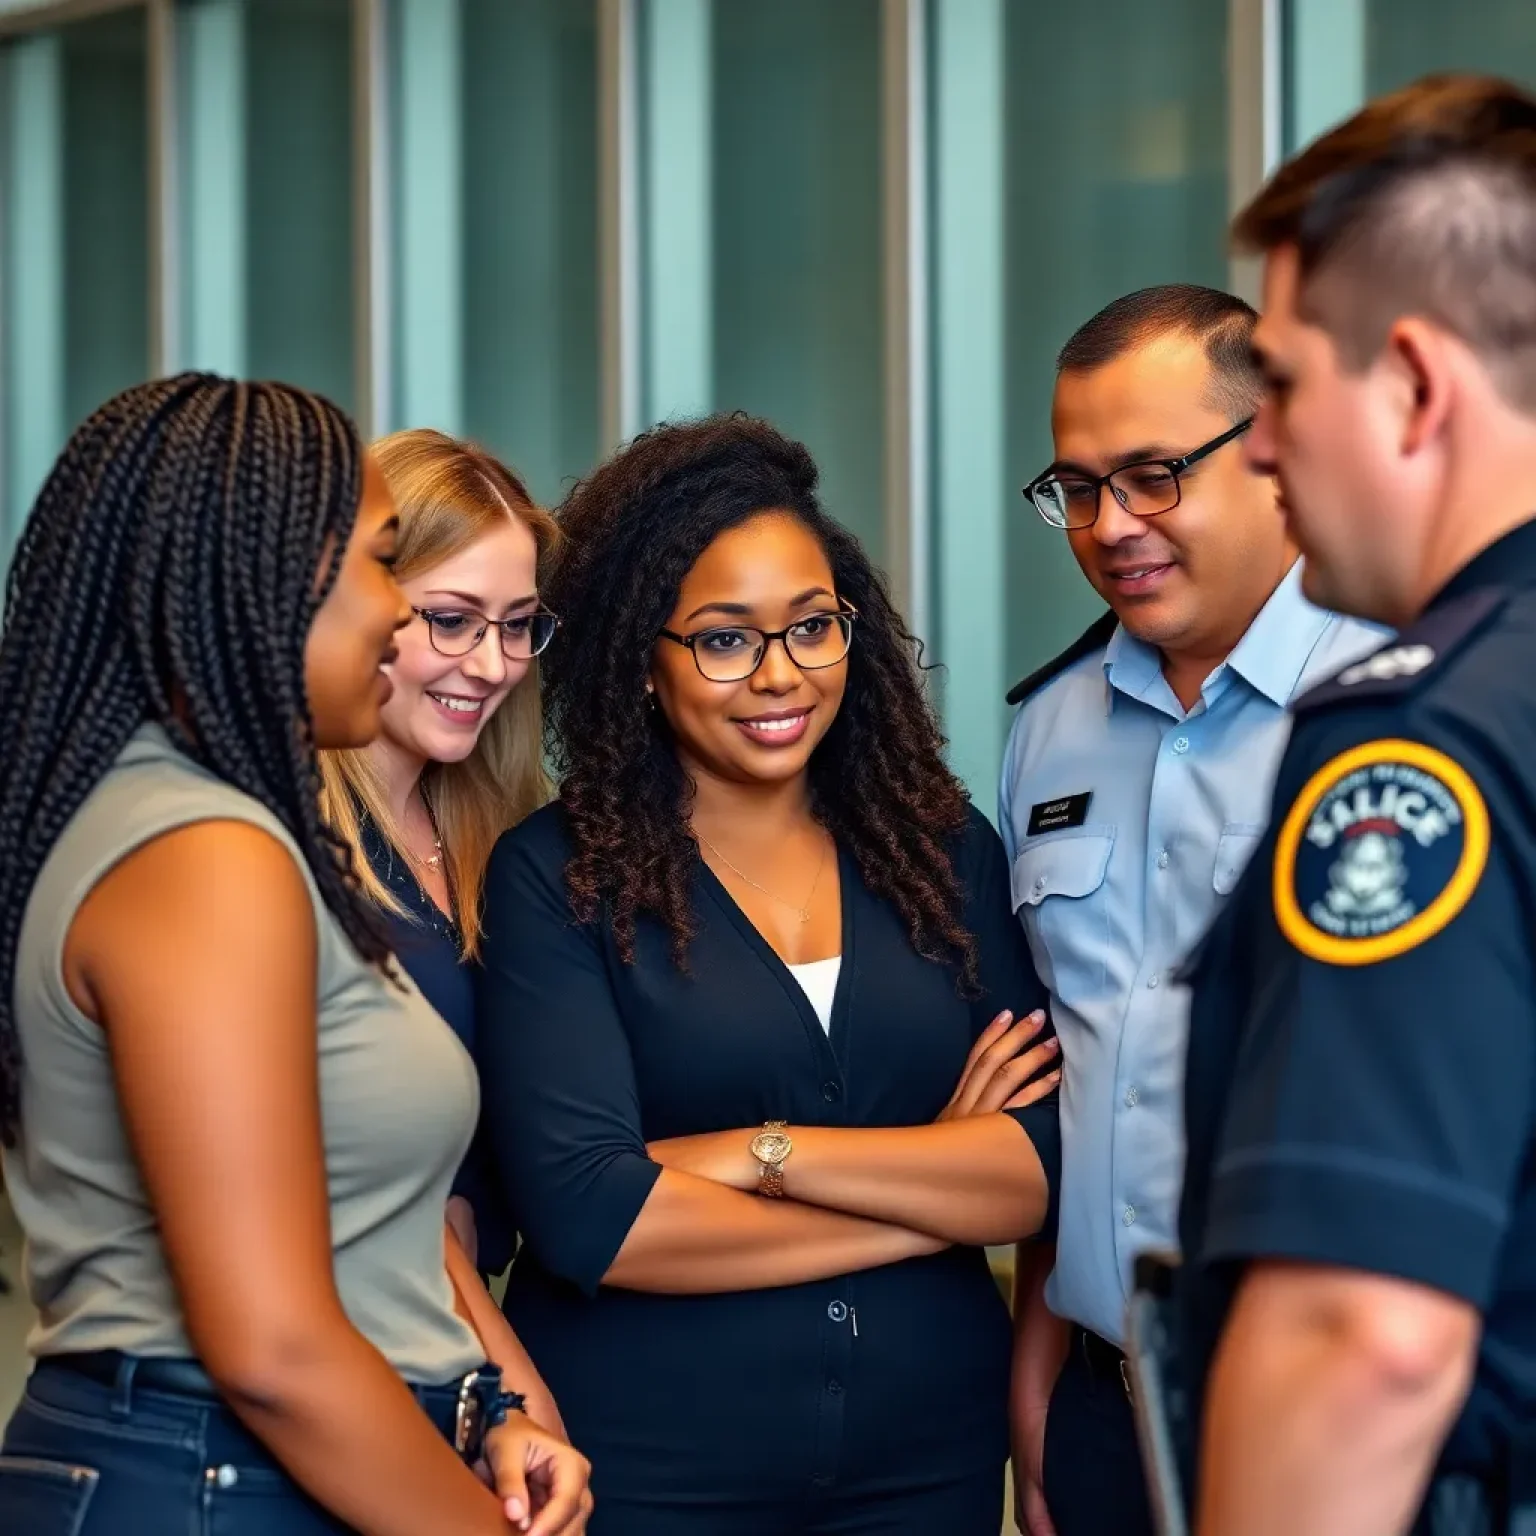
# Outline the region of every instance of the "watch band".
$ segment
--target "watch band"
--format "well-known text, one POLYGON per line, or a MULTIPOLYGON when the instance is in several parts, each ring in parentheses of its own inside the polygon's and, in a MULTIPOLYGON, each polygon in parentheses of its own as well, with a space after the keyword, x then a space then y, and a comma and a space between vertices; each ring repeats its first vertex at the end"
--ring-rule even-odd
MULTIPOLYGON (((784 1182, 782 1168, 782 1159, 776 1162, 769 1162, 759 1159, 760 1171, 759 1194, 769 1198, 782 1198, 784 1190, 784 1182)), ((782 1120, 770 1120, 764 1124, 762 1130, 766 1133, 783 1133, 787 1128, 787 1122, 782 1120)))

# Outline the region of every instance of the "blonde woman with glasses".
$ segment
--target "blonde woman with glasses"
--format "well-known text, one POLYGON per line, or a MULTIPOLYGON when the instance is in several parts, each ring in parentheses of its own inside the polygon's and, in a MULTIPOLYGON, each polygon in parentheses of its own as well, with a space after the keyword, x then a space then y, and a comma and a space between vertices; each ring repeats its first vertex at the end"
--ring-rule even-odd
MULTIPOLYGON (((391 434, 372 448, 401 515, 396 577, 412 609, 412 621, 399 633, 381 734, 366 748, 322 755, 326 819, 348 844, 363 891, 388 915, 392 940, 403 969, 470 1050, 475 1047, 473 970, 481 945, 480 898, 488 856, 498 837, 550 797, 542 757, 537 659, 559 622, 539 604, 537 572, 558 538, 554 518, 536 505, 519 476, 482 449, 433 430, 418 429, 391 434)), ((480 1276, 500 1273, 511 1259, 514 1238, 502 1215, 477 1143, 462 1166, 447 1207, 449 1267, 463 1308, 492 1356, 525 1395, 533 1418, 564 1433, 553 1401, 486 1290, 480 1276)))

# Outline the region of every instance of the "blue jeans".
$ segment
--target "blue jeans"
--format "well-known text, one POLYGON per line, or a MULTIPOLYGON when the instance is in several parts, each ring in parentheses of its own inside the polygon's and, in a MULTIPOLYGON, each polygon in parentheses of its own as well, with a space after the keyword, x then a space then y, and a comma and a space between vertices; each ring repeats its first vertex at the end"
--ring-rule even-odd
MULTIPOLYGON (((349 1529, 311 1500, 225 1405, 211 1398, 144 1389, 133 1380, 138 1362, 125 1357, 114 1384, 95 1380, 44 1360, 35 1368, 0 1449, 0 1532, 22 1536, 341 1536, 349 1529)), ((451 1439, 459 1384, 413 1390, 434 1424, 451 1439)))

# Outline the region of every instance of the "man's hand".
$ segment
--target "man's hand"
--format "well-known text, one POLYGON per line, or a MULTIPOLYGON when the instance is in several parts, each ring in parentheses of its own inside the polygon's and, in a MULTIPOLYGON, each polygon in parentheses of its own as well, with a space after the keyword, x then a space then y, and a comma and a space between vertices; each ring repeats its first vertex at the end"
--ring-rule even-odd
POLYGON ((594 1504, 589 1488, 590 1464, 578 1451, 538 1426, 523 1413, 514 1413, 486 1436, 486 1454, 492 1485, 501 1500, 507 1519, 514 1528, 531 1536, 582 1536, 594 1504))
POLYGON ((1038 1406, 1032 1405, 1017 1411, 1014 1438, 1015 1520, 1023 1536, 1057 1536, 1043 1494, 1043 1456, 1048 1404, 1038 1406))
POLYGON ((1043 1455, 1049 1404, 1068 1348, 1069 1326, 1047 1308, 1044 1291, 1055 1258, 1054 1248, 1025 1242, 1016 1251, 1013 1309, 1014 1341, 1010 1417, 1017 1525, 1024 1536, 1056 1536, 1043 1493, 1043 1455))

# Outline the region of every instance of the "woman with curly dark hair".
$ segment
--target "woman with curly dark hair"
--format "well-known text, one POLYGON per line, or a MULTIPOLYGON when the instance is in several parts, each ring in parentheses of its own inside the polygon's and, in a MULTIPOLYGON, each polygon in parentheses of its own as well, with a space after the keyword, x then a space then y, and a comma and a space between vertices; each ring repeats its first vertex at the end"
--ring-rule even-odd
POLYGON ((411 1536, 424 1531, 571 1536, 585 1528, 585 1465, 578 1453, 528 1420, 455 1305, 445 1259, 444 1204, 476 1122, 473 1063, 439 1016, 395 970, 381 926, 321 813, 317 750, 364 747, 379 731, 397 632, 411 613, 393 577, 398 521, 387 485, 339 408, 299 389, 189 374, 137 386, 108 401, 75 431, 30 512, 8 581, 0 658, 0 1123, 7 1185, 26 1238, 25 1283, 39 1317, 28 1344, 37 1361, 0 1450, 0 1530, 38 1536, 217 1530, 228 1536, 411 1536), (484 1452, 499 1498, 474 1473, 484 1452))
POLYGON ((1012 914, 1003 847, 942 761, 942 740, 921 686, 914 645, 859 544, 821 510, 810 455, 761 421, 723 418, 648 432, 574 490, 563 511, 566 544, 546 597, 570 622, 548 654, 547 699, 562 798, 502 838, 487 880, 481 1038, 485 1125, 525 1248, 513 1266, 504 1306, 592 1458, 601 1536, 786 1536, 794 1532, 994 1536, 1001 1522, 1011 1330, 982 1247, 1025 1239, 1048 1225, 1058 1174, 1054 1044, 1040 1010, 1045 997, 1012 914))

